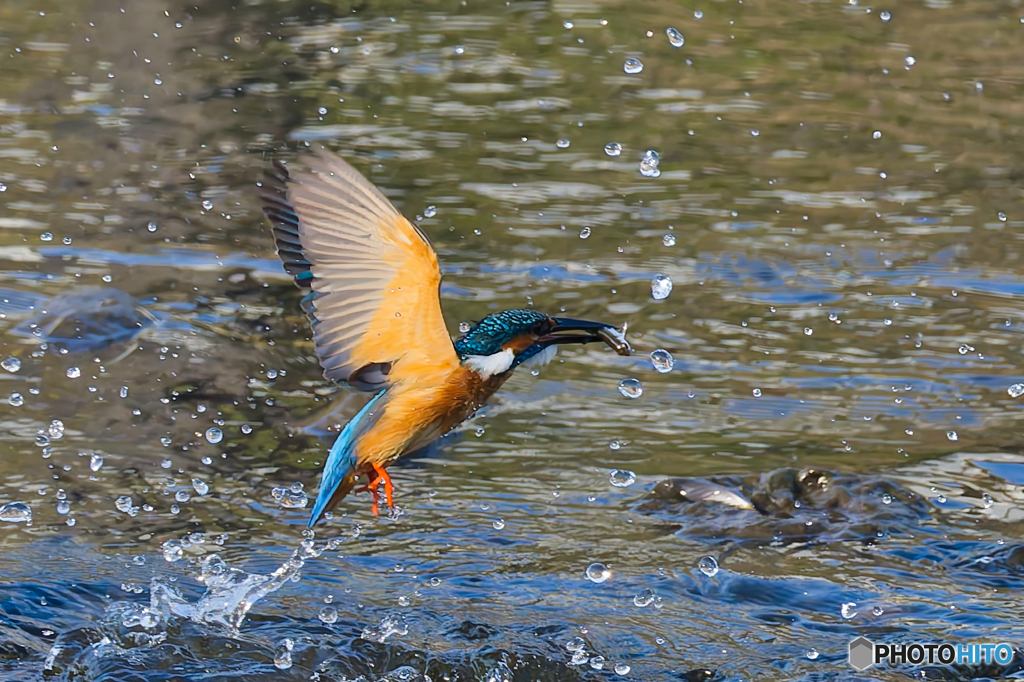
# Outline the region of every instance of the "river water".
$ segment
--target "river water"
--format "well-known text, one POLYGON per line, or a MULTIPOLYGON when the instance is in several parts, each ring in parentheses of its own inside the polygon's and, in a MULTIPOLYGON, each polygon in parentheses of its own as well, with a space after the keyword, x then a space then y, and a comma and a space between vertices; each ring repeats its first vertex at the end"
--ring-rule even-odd
MULTIPOLYGON (((1024 582, 1022 335, 1024 6, 987 0, 902 2, 478 2, 145 2, 10 0, 0 7, 0 501, 0 619, 0 678, 12 680, 715 680, 851 678, 847 644, 860 634, 877 641, 1024 642, 1018 597, 1024 582), (500 308, 523 307, 628 325, 636 355, 624 359, 601 347, 565 348, 549 367, 516 373, 485 412, 428 450, 392 468, 401 513, 374 519, 366 495, 351 495, 311 539, 301 536, 332 434, 366 399, 322 380, 295 288, 280 266, 255 191, 271 154, 294 159, 306 145, 324 145, 348 157, 428 233, 444 265, 443 304, 450 330, 500 308)), ((1001 669, 970 666, 870 669, 859 678, 977 680, 1001 669)))

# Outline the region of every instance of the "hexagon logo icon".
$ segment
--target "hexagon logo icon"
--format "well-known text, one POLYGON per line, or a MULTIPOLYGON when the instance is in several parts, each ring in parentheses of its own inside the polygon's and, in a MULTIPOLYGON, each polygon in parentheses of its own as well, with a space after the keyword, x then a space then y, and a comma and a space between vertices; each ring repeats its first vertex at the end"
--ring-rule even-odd
POLYGON ((872 666, 874 662, 874 644, 865 637, 861 636, 849 643, 849 664, 857 670, 862 671, 872 666))

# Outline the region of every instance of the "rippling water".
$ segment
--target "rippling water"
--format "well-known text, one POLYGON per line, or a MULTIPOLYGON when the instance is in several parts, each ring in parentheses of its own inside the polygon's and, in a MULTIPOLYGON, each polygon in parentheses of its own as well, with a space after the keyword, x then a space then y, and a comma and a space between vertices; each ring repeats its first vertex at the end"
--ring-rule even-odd
MULTIPOLYGON (((931 0, 876 6, 861 2, 553 3, 394 3, 204 2, 195 6, 10 0, 0 7, 0 342, 2 346, 0 497, 8 506, 0 522, 0 677, 13 680, 319 679, 324 680, 649 680, 834 679, 848 676, 847 643, 858 635, 889 642, 948 639, 1024 643, 1017 596, 1024 581, 1022 414, 1022 300, 1024 9, 1009 2, 931 0), (326 145, 351 159, 429 234, 444 264, 443 302, 451 331, 498 308, 527 307, 628 324, 637 354, 627 359, 594 347, 568 349, 537 375, 520 371, 483 415, 394 471, 401 515, 375 519, 364 496, 352 496, 303 546, 301 532, 332 430, 357 411, 363 398, 322 381, 295 288, 280 268, 254 190, 271 152, 291 159, 304 145, 326 145)), ((997 676, 995 668, 967 666, 914 673, 948 680, 997 676)), ((908 668, 868 671, 876 679, 906 679, 908 668)))

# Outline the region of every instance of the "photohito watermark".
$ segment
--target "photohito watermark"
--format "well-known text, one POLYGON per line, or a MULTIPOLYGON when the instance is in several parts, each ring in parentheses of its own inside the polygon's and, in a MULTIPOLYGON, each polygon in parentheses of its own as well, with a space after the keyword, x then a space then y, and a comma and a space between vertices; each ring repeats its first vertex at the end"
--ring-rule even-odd
POLYGON ((875 643, 863 636, 849 642, 849 665, 858 670, 864 670, 874 665, 885 663, 890 665, 983 664, 1008 665, 1012 661, 1014 650, 1009 643, 921 643, 917 642, 884 644, 875 643))

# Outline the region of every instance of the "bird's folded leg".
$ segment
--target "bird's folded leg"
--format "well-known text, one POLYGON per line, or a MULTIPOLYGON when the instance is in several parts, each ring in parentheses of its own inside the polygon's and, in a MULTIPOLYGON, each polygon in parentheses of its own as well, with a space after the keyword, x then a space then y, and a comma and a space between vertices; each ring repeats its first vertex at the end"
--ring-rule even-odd
POLYGON ((393 484, 390 477, 382 466, 375 464, 372 466, 376 472, 378 477, 375 481, 378 483, 383 480, 386 500, 389 509, 394 509, 393 494, 393 484))

